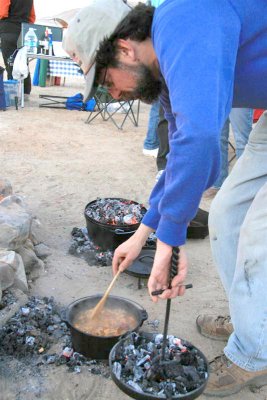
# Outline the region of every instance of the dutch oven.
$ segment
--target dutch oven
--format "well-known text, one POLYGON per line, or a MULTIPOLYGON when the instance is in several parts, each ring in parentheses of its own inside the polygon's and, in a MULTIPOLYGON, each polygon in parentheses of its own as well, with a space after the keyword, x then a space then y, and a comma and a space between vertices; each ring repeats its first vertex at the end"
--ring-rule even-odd
MULTIPOLYGON (((158 400, 167 399, 166 395, 162 394, 162 395, 151 394, 147 392, 142 392, 138 391, 132 386, 131 386, 117 376, 113 369, 113 363, 116 361, 121 359, 121 355, 123 352, 125 342, 129 340, 126 336, 116 343, 110 352, 109 359, 109 363, 111 374, 112 379, 119 388, 125 393, 132 398, 139 400, 158 400)), ((189 342, 182 339, 183 344, 192 348, 197 352, 198 357, 200 357, 203 361, 206 372, 206 376, 204 381, 198 388, 184 394, 174 395, 168 397, 168 399, 175 400, 193 400, 200 396, 203 392, 206 386, 208 380, 209 372, 209 365, 207 360, 205 356, 198 348, 194 346, 189 342)), ((145 340, 150 341, 156 336, 152 333, 142 332, 140 334, 145 340)))
MULTIPOLYGON (((100 246, 104 250, 114 250, 122 243, 131 237, 136 231, 140 225, 140 222, 135 224, 127 225, 113 225, 105 223, 102 223, 88 216, 86 212, 87 209, 97 202, 97 200, 94 200, 86 205, 84 214, 86 221, 87 230, 90 237, 96 245, 100 246)), ((138 205, 139 203, 130 200, 119 198, 106 198, 103 200, 118 200, 124 202, 130 202, 134 204, 138 205)), ((142 205, 143 216, 147 210, 142 205)))
MULTIPOLYGON (((81 331, 74 326, 75 319, 80 312, 84 310, 93 309, 103 296, 102 294, 98 294, 79 299, 71 303, 68 307, 63 318, 70 329, 73 348, 78 352, 89 358, 103 360, 107 360, 111 349, 119 340, 121 336, 95 336, 81 331)), ((136 319, 136 326, 130 331, 138 331, 142 324, 148 317, 146 310, 136 302, 122 297, 109 295, 105 304, 105 307, 114 308, 119 308, 124 310, 136 319)), ((125 332, 126 336, 129 332, 125 332)))
POLYGON ((189 225, 187 229, 187 238, 190 239, 204 239, 209 233, 208 224, 208 220, 209 214, 207 211, 203 210, 199 207, 196 216, 191 220, 189 225))

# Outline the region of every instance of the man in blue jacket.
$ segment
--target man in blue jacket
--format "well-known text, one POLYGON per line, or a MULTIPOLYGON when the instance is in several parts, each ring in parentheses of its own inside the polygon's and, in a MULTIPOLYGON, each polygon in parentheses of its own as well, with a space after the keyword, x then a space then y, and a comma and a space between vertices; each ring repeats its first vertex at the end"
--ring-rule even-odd
MULTIPOLYGON (((117 99, 139 99, 151 103, 159 95, 169 127, 169 142, 170 148, 166 169, 153 190, 150 199, 150 207, 136 233, 116 250, 113 262, 113 270, 124 269, 136 258, 150 233, 155 230, 157 237, 157 249, 148 287, 150 294, 154 289, 167 289, 169 267, 173 246, 180 246, 179 272, 172 282, 172 289, 165 290, 160 299, 172 298, 184 293, 183 283, 187 272, 187 263, 184 247, 188 223, 195 215, 203 192, 215 182, 220 170, 220 136, 222 127, 232 107, 267 108, 267 0, 258 0, 256 7, 254 0, 167 0, 156 9, 140 5, 131 11, 119 0, 91 0, 90 5, 79 13, 69 26, 64 45, 69 54, 81 65, 86 75, 86 95, 90 95, 93 84, 101 84, 108 88, 110 94, 117 99)), ((227 320, 227 330, 223 325, 224 321, 203 316, 196 321, 202 334, 221 339, 230 336, 223 355, 211 362, 211 374, 206 393, 215 396, 225 396, 236 392, 245 386, 267 384, 267 293, 267 115, 264 114, 251 135, 246 149, 214 201, 210 211, 210 234, 212 251, 223 284, 229 299, 231 322, 227 320)), ((153 302, 159 299, 152 296, 153 302)))

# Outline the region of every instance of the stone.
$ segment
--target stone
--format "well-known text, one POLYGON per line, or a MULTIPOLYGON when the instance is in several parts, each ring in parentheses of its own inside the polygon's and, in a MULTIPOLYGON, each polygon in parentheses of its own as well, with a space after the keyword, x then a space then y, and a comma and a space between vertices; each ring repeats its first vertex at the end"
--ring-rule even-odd
POLYGON ((15 195, 12 195, 7 197, 0 201, 0 248, 5 249, 11 250, 15 250, 24 244, 28 238, 30 233, 31 220, 31 216, 26 210, 23 201, 20 197, 15 195))
POLYGON ((17 269, 16 271, 14 283, 12 287, 18 288, 24 292, 27 292, 28 290, 28 284, 27 280, 25 267, 22 259, 20 255, 16 253, 17 265, 17 269))
POLYGON ((44 270, 44 262, 37 257, 34 251, 27 247, 23 246, 18 249, 17 248, 17 252, 21 257, 23 261, 25 269, 26 274, 29 278, 33 280, 39 277, 44 270))
POLYGON ((48 246, 43 243, 41 243, 39 244, 34 246, 34 249, 37 256, 38 257, 41 259, 45 259, 46 258, 50 255, 52 254, 52 252, 48 246))
POLYGON ((4 290, 12 286, 14 282, 15 276, 15 272, 10 266, 10 265, 4 262, 0 261, 0 287, 3 291, 4 290))
POLYGON ((27 239, 27 240, 23 246, 25 248, 29 249, 33 251, 35 251, 34 249, 34 245, 32 241, 29 239, 27 239))
POLYGON ((1 200, 6 197, 11 195, 13 191, 12 190, 12 186, 9 180, 5 178, 0 177, 0 200, 1 200))
POLYGON ((22 259, 18 253, 17 255, 14 251, 0 250, 0 286, 2 290, 6 289, 12 286, 17 288, 25 292, 28 290, 28 286, 24 266, 22 259))
POLYGON ((32 242, 34 246, 35 246, 43 242, 45 242, 45 240, 43 228, 41 222, 35 217, 33 217, 31 223, 30 233, 29 238, 32 242))

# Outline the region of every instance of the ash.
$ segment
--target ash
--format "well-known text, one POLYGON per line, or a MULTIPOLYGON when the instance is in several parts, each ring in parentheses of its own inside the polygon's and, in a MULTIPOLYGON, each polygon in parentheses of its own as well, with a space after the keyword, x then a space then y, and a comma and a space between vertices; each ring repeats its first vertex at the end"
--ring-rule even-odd
POLYGON ((92 219, 101 223, 121 226, 126 225, 130 225, 140 223, 146 211, 145 207, 141 204, 138 204, 134 202, 129 200, 119 199, 107 199, 99 198, 88 207, 87 207, 85 211, 87 216, 92 219))
MULTIPOLYGON (((69 254, 85 259, 89 266, 94 266, 96 265, 101 267, 106 266, 111 266, 114 252, 115 251, 111 250, 103 251, 101 248, 93 243, 88 234, 87 228, 83 227, 81 228, 73 227, 71 234, 71 243, 69 249, 69 254)), ((153 232, 148 238, 145 245, 151 247, 156 247, 156 237, 153 232)))
POLYGON ((4 309, 5 308, 10 306, 16 302, 17 300, 16 296, 11 292, 7 290, 6 290, 4 291, 3 291, 1 300, 0 301, 0 310, 4 309))
POLYGON ((159 334, 149 337, 141 336, 135 333, 131 333, 117 348, 112 361, 112 371, 118 380, 122 382, 133 390, 140 393, 153 395, 169 399, 178 396, 184 395, 200 387, 207 379, 208 374, 206 361, 202 357, 198 350, 191 344, 176 337, 172 336, 168 336, 167 345, 165 352, 165 360, 161 361, 162 343, 163 335, 159 334))
POLYGON ((111 250, 103 251, 99 246, 95 245, 88 235, 88 232, 86 228, 80 228, 74 227, 71 233, 72 238, 69 250, 69 253, 78 257, 84 258, 91 267, 96 265, 101 266, 109 266, 112 264, 112 260, 114 252, 111 250))
POLYGON ((66 324, 61 318, 62 309, 55 302, 54 298, 47 298, 31 297, 26 305, 21 308, 0 330, 0 361, 4 359, 12 357, 21 362, 33 368, 40 368, 52 365, 56 366, 65 365, 70 372, 79 373, 85 368, 90 372, 108 378, 110 374, 107 366, 100 361, 88 359, 81 354, 74 351, 72 347, 70 332, 66 324))

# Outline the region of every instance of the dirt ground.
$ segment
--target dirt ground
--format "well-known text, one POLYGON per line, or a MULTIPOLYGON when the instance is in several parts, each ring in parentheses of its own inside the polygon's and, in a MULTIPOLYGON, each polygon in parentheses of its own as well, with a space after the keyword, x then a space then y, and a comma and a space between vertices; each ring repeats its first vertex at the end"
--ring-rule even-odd
MULTIPOLYGON (((139 127, 134 127, 129 121, 121 132, 110 122, 103 122, 99 119, 90 124, 84 124, 88 116, 85 112, 39 108, 40 103, 39 94, 47 94, 68 96, 73 95, 82 90, 82 80, 67 80, 65 87, 33 88, 30 101, 25 103, 25 109, 10 109, 0 114, 1 126, 0 134, 1 152, 1 176, 8 178, 11 182, 15 193, 24 197, 29 208, 42 224, 44 241, 52 251, 52 255, 48 257, 45 273, 30 287, 30 295, 54 296, 57 301, 65 305, 81 297, 103 292, 107 288, 112 276, 110 267, 90 267, 84 260, 76 258, 68 254, 72 228, 86 226, 83 214, 86 203, 99 197, 120 197, 132 199, 147 205, 147 199, 155 181, 156 171, 155 159, 142 155, 142 147, 147 125, 149 106, 141 104, 139 127)), ((187 282, 193 283, 194 288, 188 291, 184 297, 173 300, 170 321, 169 332, 188 340, 201 349, 209 359, 221 353, 225 343, 210 340, 203 337, 196 331, 195 320, 199 313, 207 312, 215 314, 228 312, 228 304, 212 260, 208 238, 201 240, 189 240, 187 244, 190 266, 187 282)), ((21 372, 17 376, 12 369, 7 372, 2 364, 2 375, 0 387, 0 400, 30 400, 34 399, 77 400, 87 399, 106 400, 121 400, 129 398, 115 386, 113 382, 85 371, 81 374, 67 373, 64 367, 50 368, 39 378, 28 374, 26 365, 21 367, 21 372)), ((148 313, 149 320, 160 319, 159 332, 163 329, 165 302, 160 302, 155 305, 150 301, 145 287, 137 290, 137 278, 124 274, 119 279, 113 293, 136 301, 144 306, 148 313)), ((227 398, 239 400, 267 400, 267 388, 253 390, 247 389, 227 398)), ((210 201, 202 201, 202 208, 209 210, 210 201)))

